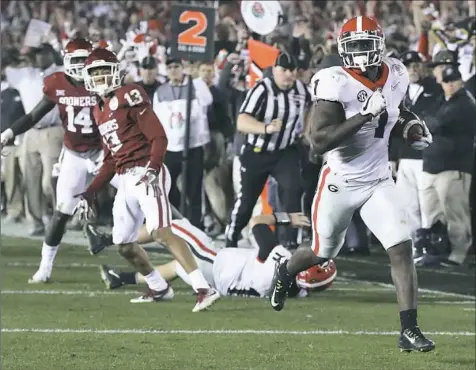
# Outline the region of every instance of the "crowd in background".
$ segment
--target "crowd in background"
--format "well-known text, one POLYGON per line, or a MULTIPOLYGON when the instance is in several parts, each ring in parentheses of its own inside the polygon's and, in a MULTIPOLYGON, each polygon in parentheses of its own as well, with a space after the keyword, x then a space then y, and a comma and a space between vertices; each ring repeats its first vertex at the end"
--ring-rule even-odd
MULTIPOLYGON (((41 55, 49 53, 55 65, 61 66, 61 49, 70 38, 81 36, 88 38, 98 46, 110 48, 121 57, 129 81, 140 82, 150 87, 151 101, 159 86, 169 83, 183 73, 203 81, 210 91, 212 101, 206 106, 210 138, 203 146, 203 161, 194 163, 193 169, 200 172, 189 187, 188 202, 193 211, 189 218, 213 237, 223 234, 229 218, 234 199, 239 191, 238 181, 240 165, 237 161, 242 142, 242 135, 235 130, 237 114, 249 88, 247 76, 248 65, 247 40, 251 37, 293 54, 298 61, 297 78, 306 84, 318 69, 339 64, 336 42, 340 26, 344 20, 357 15, 369 15, 377 18, 386 36, 387 54, 402 59, 405 64, 417 63, 419 69, 415 83, 425 78, 431 80, 438 87, 443 81, 433 78, 432 70, 442 65, 453 65, 460 70, 460 78, 474 97, 476 84, 474 78, 475 9, 473 1, 460 1, 456 7, 453 1, 280 1, 284 13, 279 26, 270 35, 260 36, 249 31, 241 17, 239 1, 188 1, 193 5, 216 7, 215 59, 203 64, 170 59, 167 52, 172 35, 170 18, 172 1, 45 1, 41 2, 3 1, 1 16, 2 72, 2 94, 5 81, 15 88, 15 70, 29 67, 38 79, 49 66, 41 66, 41 55), (31 19, 41 20, 52 25, 51 32, 42 38, 43 46, 38 49, 24 46, 25 32, 31 19), (450 52, 450 60, 437 54, 447 48, 450 52), (415 51, 417 56, 404 61, 407 51, 415 51)), ((41 235, 54 203, 54 171, 61 149, 59 135, 49 135, 37 150, 41 157, 48 156, 52 159, 48 167, 42 159, 33 166, 43 166, 43 172, 25 170, 27 154, 32 148, 18 149, 29 141, 24 138, 14 143, 16 162, 2 168, 4 203, 1 207, 8 216, 8 222, 23 222, 28 215, 37 222, 31 231, 32 235, 41 235), (41 196, 45 200, 37 204, 32 200, 41 196), (27 193, 37 191, 36 198, 27 193)), ((451 250, 451 234, 468 232, 449 228, 443 206, 442 217, 434 217, 432 224, 419 223, 414 229, 414 237, 424 240, 422 250, 433 255, 448 254, 451 250)), ((300 145, 303 211, 309 215, 319 171, 324 159, 314 155, 304 137, 300 145)), ((348 233, 344 253, 368 254, 372 240, 357 214, 348 233)), ((104 224, 110 223, 113 189, 105 189, 99 198, 99 220, 104 224)), ((181 183, 179 157, 171 202, 179 207, 181 183)), ((268 202, 277 209, 279 204, 270 178, 268 190, 268 202)), ((26 101, 19 87, 19 95, 26 113, 39 101, 26 101)), ((402 158, 394 154, 395 172, 398 181, 398 163, 402 158)), ((70 228, 79 229, 81 224, 73 218, 70 228)), ((474 146, 467 155, 473 167, 474 146)), ((469 203, 469 195, 464 193, 459 196, 469 203)), ((2 131, 12 122, 2 121, 2 131)), ((467 173, 468 169, 448 168, 457 171, 467 173)), ((306 236, 305 232, 296 241, 296 245, 306 236)), ((431 265, 435 260, 425 259, 431 265)), ((262 211, 258 204, 255 212, 262 211)), ((464 257, 455 262, 462 264, 464 257)))

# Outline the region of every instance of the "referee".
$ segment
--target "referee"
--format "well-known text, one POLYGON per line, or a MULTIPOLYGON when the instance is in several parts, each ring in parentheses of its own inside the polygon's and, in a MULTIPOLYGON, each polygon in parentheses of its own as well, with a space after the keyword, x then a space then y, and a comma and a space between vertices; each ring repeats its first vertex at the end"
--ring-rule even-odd
MULTIPOLYGON (((239 236, 243 228, 247 225, 257 200, 267 180, 268 176, 272 175, 278 184, 278 193, 281 207, 280 211, 291 213, 301 211, 300 156, 296 145, 298 137, 303 130, 304 117, 311 100, 307 87, 300 80, 296 81, 297 65, 296 59, 284 51, 280 53, 272 70, 272 76, 263 78, 248 92, 237 119, 237 130, 245 135, 245 141, 241 149, 240 159, 241 165, 241 176, 240 187, 226 232, 226 247, 236 247, 239 236)), ((296 231, 288 229, 279 242, 285 245, 291 246, 296 244, 296 231)))

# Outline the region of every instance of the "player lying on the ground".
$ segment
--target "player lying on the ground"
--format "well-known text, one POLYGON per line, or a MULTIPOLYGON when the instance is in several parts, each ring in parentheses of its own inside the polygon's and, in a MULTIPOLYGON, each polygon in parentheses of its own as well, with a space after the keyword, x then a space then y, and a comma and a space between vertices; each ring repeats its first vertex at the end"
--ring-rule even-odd
POLYGON ((60 158, 60 170, 56 187, 56 208, 46 230, 41 255, 41 261, 38 271, 29 279, 29 283, 44 283, 50 279, 54 260, 64 233, 67 221, 71 216, 77 203, 75 195, 85 190, 88 181, 94 170, 102 160, 101 138, 97 126, 94 122, 92 111, 98 100, 96 96, 91 96, 84 86, 82 73, 85 61, 93 49, 92 44, 84 39, 80 38, 70 41, 66 46, 64 52, 64 72, 56 72, 44 78, 43 99, 27 114, 14 123, 11 128, 1 134, 1 142, 2 146, 12 138, 29 130, 57 106, 64 131, 63 148, 60 158))
POLYGON ((279 266, 277 279, 271 299, 272 308, 278 311, 283 309, 289 287, 298 273, 336 257, 344 242, 345 234, 354 212, 359 211, 363 220, 388 252, 400 312, 401 332, 398 345, 403 351, 432 351, 436 346, 423 335, 417 324, 417 297, 418 291, 417 276, 412 256, 412 243, 405 210, 391 175, 388 156, 389 133, 402 135, 413 148, 422 150, 433 141, 425 123, 410 113, 403 115, 402 103, 409 84, 408 73, 405 66, 397 59, 384 57, 385 38, 381 29, 374 19, 360 16, 347 21, 342 27, 338 41, 338 48, 344 67, 339 66, 323 69, 314 76, 311 82, 315 102, 310 113, 310 141, 314 150, 320 154, 327 153, 327 163, 322 169, 312 211, 313 244, 312 248, 299 248, 290 259, 279 266))
MULTIPOLYGON (((272 215, 264 215, 256 216, 250 220, 250 227, 259 248, 250 249, 236 248, 216 249, 211 239, 202 231, 194 226, 185 218, 174 212, 177 219, 172 220, 172 230, 186 241, 197 261, 198 266, 211 286, 215 286, 222 295, 249 296, 263 297, 269 294, 277 262, 283 258, 287 259, 292 255, 289 251, 279 244, 274 233, 269 226, 276 224, 276 218, 272 215)), ((335 263, 331 261, 327 266, 320 267, 316 266, 302 274, 294 281, 289 296, 305 296, 308 289, 323 289, 330 286, 336 275, 335 263)), ((121 286, 139 284, 144 282, 143 276, 134 272, 118 272, 106 265, 100 265, 101 278, 109 289, 115 289, 121 286)), ((174 261, 155 267, 166 280, 170 281, 178 276, 189 285, 190 281, 178 261, 174 261)), ((291 225, 295 227, 310 226, 309 220, 302 213, 282 214, 278 213, 278 219, 285 223, 287 219, 291 225)), ((101 245, 105 247, 111 244, 111 235, 103 234, 91 227, 86 232, 90 244, 101 245)), ((142 233, 144 237, 141 242, 146 243, 153 242, 146 234, 142 233)))
POLYGON ((220 296, 216 290, 210 287, 196 263, 186 243, 171 230, 171 210, 167 195, 171 185, 170 174, 163 162, 168 142, 162 124, 153 111, 149 98, 141 86, 134 84, 123 84, 119 63, 115 54, 105 49, 94 49, 86 60, 83 71, 85 86, 87 90, 99 96, 98 103, 94 109, 94 117, 104 144, 104 161, 99 171, 86 190, 82 193, 76 209, 81 217, 87 219, 91 212, 94 195, 117 174, 118 189, 113 205, 113 243, 118 246, 119 253, 143 275, 150 290, 137 299, 148 302, 173 297, 173 290, 151 263, 145 250, 136 243, 138 233, 145 217, 147 232, 153 240, 162 242, 182 265, 187 273, 197 296, 197 302, 192 312, 204 310, 216 301, 220 296))

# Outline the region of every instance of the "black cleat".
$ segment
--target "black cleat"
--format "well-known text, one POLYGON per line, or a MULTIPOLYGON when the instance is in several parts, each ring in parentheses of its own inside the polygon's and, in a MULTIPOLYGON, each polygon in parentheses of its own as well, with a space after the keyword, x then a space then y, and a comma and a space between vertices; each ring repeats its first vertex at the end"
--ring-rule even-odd
POLYGON ((290 285, 289 281, 290 281, 289 275, 284 270, 287 260, 278 265, 276 269, 275 274, 273 288, 271 295, 270 300, 271 305, 275 311, 281 311, 284 307, 290 285))
POLYGON ((402 352, 412 352, 410 351, 427 352, 432 351, 435 347, 435 343, 431 340, 427 339, 421 332, 418 326, 410 329, 405 329, 401 334, 399 339, 398 346, 402 352))
POLYGON ((120 278, 118 273, 117 273, 110 267, 106 265, 101 265, 99 266, 101 278, 104 283, 108 289, 112 290, 120 287, 124 284, 123 283, 120 278))
POLYGON ((95 225, 86 223, 84 227, 84 234, 88 242, 88 249, 91 255, 95 255, 97 254, 107 247, 113 244, 111 236, 107 234, 101 232, 97 229, 95 225))

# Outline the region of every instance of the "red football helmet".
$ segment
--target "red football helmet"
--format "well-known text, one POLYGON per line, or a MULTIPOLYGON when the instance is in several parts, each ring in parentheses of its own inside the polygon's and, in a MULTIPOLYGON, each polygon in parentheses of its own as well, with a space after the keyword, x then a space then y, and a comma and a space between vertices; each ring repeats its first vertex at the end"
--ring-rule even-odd
POLYGON ((104 96, 121 86, 122 77, 119 62, 115 54, 107 49, 98 48, 93 50, 86 60, 83 72, 85 87, 87 90, 102 96, 104 96))
POLYGON ((82 71, 86 59, 89 55, 93 49, 92 44, 88 41, 82 38, 78 38, 72 40, 67 43, 64 49, 64 64, 65 74, 71 77, 76 80, 81 81, 83 80, 83 76, 82 71))
POLYGON ((315 291, 322 291, 330 287, 335 278, 337 274, 336 263, 332 259, 323 264, 314 266, 305 271, 299 273, 296 279, 297 285, 301 288, 307 289, 315 291))
POLYGON ((343 61, 345 67, 350 68, 360 68, 363 72, 368 67, 381 65, 385 50, 385 37, 379 24, 374 19, 363 16, 358 16, 347 21, 342 27, 337 41, 338 45, 338 51, 343 61))

